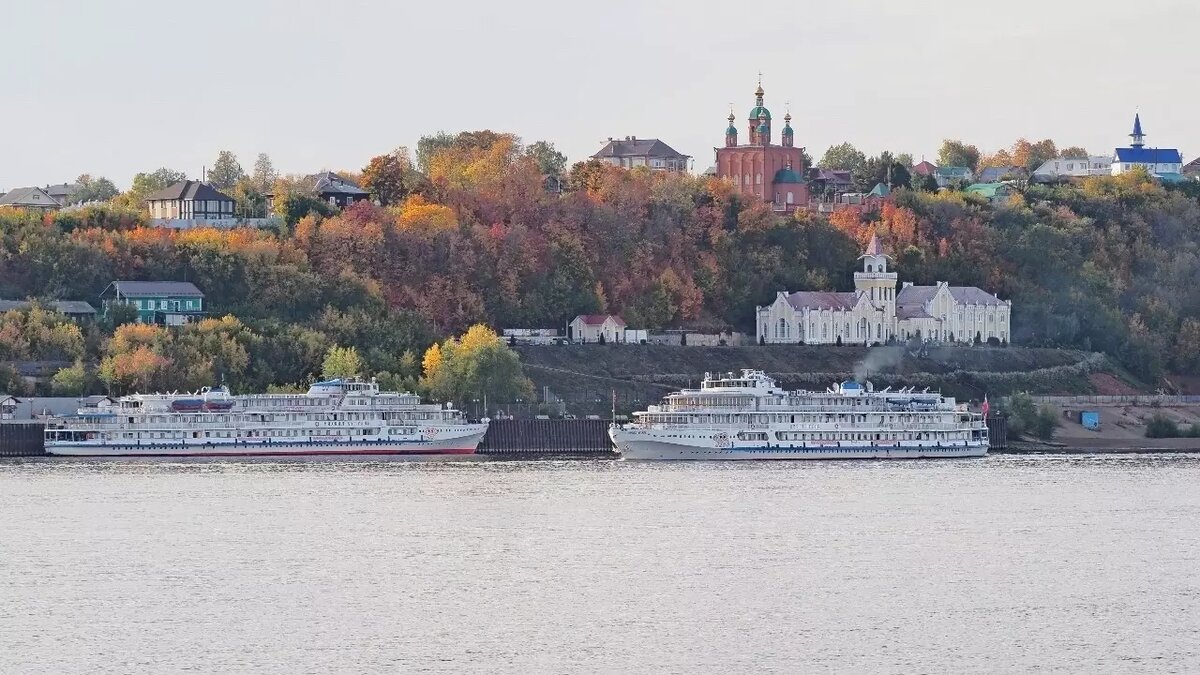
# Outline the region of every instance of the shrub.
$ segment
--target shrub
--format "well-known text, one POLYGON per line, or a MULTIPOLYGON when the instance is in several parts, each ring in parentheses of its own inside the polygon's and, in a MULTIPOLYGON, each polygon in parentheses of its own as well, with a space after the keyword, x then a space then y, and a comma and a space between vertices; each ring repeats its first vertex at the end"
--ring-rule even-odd
POLYGON ((1180 436, 1180 429, 1178 424, 1173 420, 1160 413, 1156 413, 1147 424, 1145 434, 1146 438, 1175 438, 1180 436))

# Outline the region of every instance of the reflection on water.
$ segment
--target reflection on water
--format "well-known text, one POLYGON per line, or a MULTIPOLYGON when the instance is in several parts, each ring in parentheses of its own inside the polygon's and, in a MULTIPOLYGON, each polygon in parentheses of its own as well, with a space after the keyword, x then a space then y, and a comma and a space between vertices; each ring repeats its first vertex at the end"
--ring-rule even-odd
POLYGON ((981 672, 1043 670, 1071 672, 1200 672, 1200 456, 1002 456, 962 460, 670 464, 614 461, 3 461, 0 469, 0 672, 346 672, 416 670, 436 672, 981 672))

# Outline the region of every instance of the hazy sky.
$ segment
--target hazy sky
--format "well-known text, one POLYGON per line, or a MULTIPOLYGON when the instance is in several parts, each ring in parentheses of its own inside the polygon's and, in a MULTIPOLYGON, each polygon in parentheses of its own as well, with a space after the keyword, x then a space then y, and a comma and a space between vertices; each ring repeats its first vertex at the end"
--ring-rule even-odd
POLYGON ((888 149, 932 157, 944 137, 962 138, 989 152, 1025 135, 1105 153, 1126 142, 1135 108, 1140 110, 1150 145, 1181 148, 1187 161, 1200 154, 1200 54, 1193 43, 1200 31, 1198 0, 1008 0, 1004 2, 895 0, 725 0, 482 1, 282 0, 36 0, 5 7, 0 55, 6 80, 0 106, 0 189, 67 181, 84 172, 108 176, 124 189, 135 172, 167 166, 198 176, 222 148, 235 151, 248 171, 257 153, 267 151, 283 173, 362 168, 370 157, 437 131, 488 129, 515 132, 528 142, 549 139, 574 162, 598 150, 608 136, 658 137, 694 158, 697 172, 710 165, 732 102, 743 130, 760 69, 769 107, 780 121, 790 99, 797 142, 818 158, 829 145, 848 140, 869 153, 888 149))

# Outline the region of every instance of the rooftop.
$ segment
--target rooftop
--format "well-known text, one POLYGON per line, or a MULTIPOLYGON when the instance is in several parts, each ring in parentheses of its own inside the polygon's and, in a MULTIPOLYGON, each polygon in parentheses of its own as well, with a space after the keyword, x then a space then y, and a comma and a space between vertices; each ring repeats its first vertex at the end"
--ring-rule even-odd
POLYGON ((127 296, 167 296, 204 297, 203 293, 191 282, 167 281, 113 281, 101 295, 107 294, 111 288, 120 295, 127 296))
POLYGON ((610 139, 604 147, 592 156, 593 158, 624 157, 649 157, 667 159, 686 159, 690 156, 679 153, 661 140, 654 138, 644 139, 633 137, 628 137, 624 139, 610 139))
POLYGON ((146 201, 186 200, 193 201, 197 200, 214 201, 234 201, 233 199, 209 185, 198 181, 184 180, 146 196, 146 201))

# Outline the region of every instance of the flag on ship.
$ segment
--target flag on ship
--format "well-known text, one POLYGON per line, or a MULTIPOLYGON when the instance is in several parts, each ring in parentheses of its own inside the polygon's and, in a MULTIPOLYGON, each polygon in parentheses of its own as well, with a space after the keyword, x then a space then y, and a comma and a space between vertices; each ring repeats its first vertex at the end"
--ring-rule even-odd
POLYGON ((986 420, 990 409, 990 407, 986 393, 981 406, 981 411, 984 419, 986 420))

